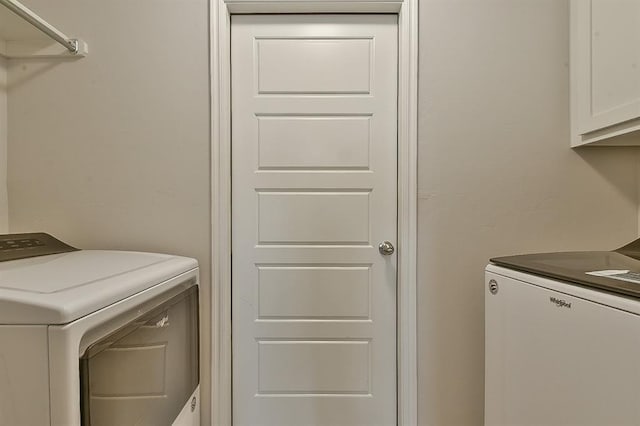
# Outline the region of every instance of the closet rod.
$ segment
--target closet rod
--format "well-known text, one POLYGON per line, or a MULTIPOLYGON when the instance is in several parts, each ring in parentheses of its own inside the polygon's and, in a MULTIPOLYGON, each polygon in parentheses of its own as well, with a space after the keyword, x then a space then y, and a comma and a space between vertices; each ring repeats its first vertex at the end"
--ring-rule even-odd
POLYGON ((79 51, 79 42, 75 39, 71 39, 44 20, 28 8, 16 0, 0 0, 0 3, 38 29, 63 46, 73 54, 77 54, 79 51))

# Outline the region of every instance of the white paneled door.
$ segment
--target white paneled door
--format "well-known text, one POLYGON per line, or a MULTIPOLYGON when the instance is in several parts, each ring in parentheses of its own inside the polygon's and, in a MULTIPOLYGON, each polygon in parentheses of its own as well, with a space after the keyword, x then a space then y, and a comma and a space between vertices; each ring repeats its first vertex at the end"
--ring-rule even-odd
POLYGON ((396 253, 382 253, 378 245, 385 241, 397 245, 397 15, 233 15, 231 27, 232 73, 232 329, 233 351, 233 422, 235 426, 371 425, 396 425, 396 253))

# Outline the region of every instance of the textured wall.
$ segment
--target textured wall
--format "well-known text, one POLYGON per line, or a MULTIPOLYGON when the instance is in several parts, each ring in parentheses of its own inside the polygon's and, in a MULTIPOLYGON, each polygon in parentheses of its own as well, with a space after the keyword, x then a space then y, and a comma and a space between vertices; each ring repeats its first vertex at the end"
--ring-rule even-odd
POLYGON ((57 0, 30 0, 25 3, 68 34, 85 38, 91 51, 86 58, 78 60, 11 61, 9 69, 9 171, 10 227, 12 231, 46 231, 78 247, 135 250, 164 252, 196 257, 201 265, 203 312, 202 336, 204 390, 209 383, 210 287, 210 230, 208 20, 207 0, 57 0))
POLYGON ((611 249, 637 237, 637 158, 634 149, 606 148, 569 149, 568 76, 568 1, 548 0, 425 0, 420 3, 419 246, 419 417, 421 425, 446 426, 479 425, 483 423, 484 310, 483 268, 489 257, 516 253, 581 249, 611 249))

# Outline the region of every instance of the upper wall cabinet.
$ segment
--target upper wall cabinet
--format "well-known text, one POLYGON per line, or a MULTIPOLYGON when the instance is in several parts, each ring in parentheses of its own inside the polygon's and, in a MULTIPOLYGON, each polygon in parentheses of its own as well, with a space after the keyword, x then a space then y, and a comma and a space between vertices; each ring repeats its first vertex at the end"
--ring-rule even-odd
POLYGON ((640 102, 640 0, 571 0, 571 143, 573 147, 589 144, 606 145, 640 145, 640 102))
POLYGON ((81 40, 68 37, 64 33, 31 10, 17 0, 0 0, 0 57, 11 59, 18 58, 49 57, 81 57, 87 54, 87 45, 81 40))

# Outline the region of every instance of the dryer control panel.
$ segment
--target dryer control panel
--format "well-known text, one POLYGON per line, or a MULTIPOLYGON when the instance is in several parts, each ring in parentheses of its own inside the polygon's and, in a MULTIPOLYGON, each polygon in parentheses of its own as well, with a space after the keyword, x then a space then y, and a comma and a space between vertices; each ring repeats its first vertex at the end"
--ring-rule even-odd
POLYGON ((19 234, 0 234, 0 262, 53 254, 75 251, 80 249, 72 247, 48 234, 44 233, 23 233, 19 234))

